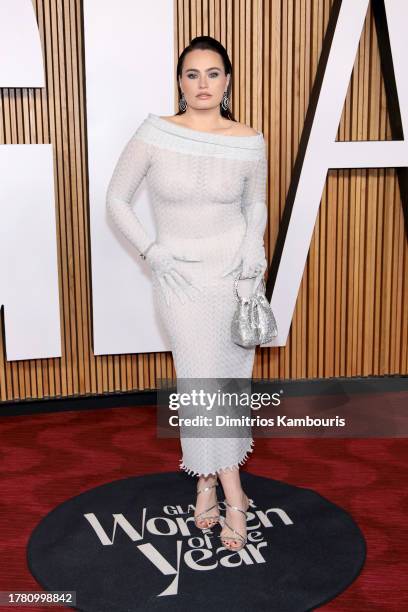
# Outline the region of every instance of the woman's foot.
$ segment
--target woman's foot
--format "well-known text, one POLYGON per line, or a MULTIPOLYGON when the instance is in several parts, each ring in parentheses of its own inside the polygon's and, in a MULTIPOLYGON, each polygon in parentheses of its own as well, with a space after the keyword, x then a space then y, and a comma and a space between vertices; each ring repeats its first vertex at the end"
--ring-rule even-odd
POLYGON ((216 486, 218 481, 216 476, 210 476, 208 477, 199 477, 197 485, 197 498, 194 516, 196 526, 200 529, 207 529, 212 527, 218 523, 220 517, 217 499, 216 486))
POLYGON ((249 507, 249 499, 242 489, 241 491, 234 495, 231 494, 226 500, 226 515, 224 521, 224 525, 220 535, 221 541, 224 546, 230 550, 240 550, 245 546, 247 537, 247 520, 246 513, 249 507), (237 535, 238 534, 243 537, 241 538, 237 535), (237 533, 233 533, 235 529, 237 533))

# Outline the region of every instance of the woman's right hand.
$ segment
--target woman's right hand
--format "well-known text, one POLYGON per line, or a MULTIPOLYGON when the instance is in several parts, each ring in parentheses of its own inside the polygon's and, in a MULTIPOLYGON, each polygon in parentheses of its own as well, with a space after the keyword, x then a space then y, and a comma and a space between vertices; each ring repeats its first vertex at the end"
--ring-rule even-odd
POLYGON ((203 260, 192 257, 186 253, 180 253, 173 255, 169 248, 162 244, 154 243, 146 255, 146 261, 157 276, 167 304, 170 305, 170 292, 174 293, 182 303, 185 303, 185 296, 194 301, 198 295, 197 291, 203 291, 202 287, 194 283, 192 277, 183 270, 177 262, 177 260, 182 261, 198 262, 203 260))

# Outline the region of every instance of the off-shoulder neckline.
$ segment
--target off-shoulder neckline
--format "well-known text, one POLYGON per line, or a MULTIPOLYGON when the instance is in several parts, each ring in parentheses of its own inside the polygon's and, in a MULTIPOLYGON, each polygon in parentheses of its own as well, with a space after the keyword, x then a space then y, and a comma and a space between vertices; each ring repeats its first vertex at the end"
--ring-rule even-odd
POLYGON ((183 137, 204 142, 217 143, 229 146, 235 146, 247 148, 257 148, 264 142, 264 138, 262 132, 248 136, 236 136, 221 134, 217 134, 210 132, 198 130, 184 126, 179 125, 172 121, 165 119, 154 113, 149 113, 147 117, 148 121, 163 131, 183 137))

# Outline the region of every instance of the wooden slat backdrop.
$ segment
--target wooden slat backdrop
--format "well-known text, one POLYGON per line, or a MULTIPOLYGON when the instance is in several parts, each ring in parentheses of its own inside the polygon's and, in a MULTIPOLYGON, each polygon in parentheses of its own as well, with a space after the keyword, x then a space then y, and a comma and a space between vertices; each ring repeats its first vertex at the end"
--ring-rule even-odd
MULTIPOLYGON (((397 374, 407 374, 408 364, 408 253, 400 195, 394 169, 330 170, 322 200, 286 348, 257 349, 254 377, 305 378, 397 374)), ((91 299, 90 288, 88 195, 86 189, 86 134, 84 98, 84 51, 82 33, 82 2, 78 0, 33 0, 46 60, 46 89, 1 89, 0 144, 53 143, 55 152, 58 240, 63 351, 63 358, 6 362, 3 323, 0 341, 0 400, 84 395, 155 388, 157 378, 175 377, 171 353, 94 357, 91 347, 91 299)), ((194 35, 211 34, 226 46, 234 67, 233 116, 263 132, 269 147, 269 219, 266 238, 269 260, 272 254, 332 3, 328 0, 174 0, 176 29, 174 35, 175 60, 194 35)), ((370 11, 367 17, 338 134, 338 140, 370 140, 391 139, 373 17, 370 11)))

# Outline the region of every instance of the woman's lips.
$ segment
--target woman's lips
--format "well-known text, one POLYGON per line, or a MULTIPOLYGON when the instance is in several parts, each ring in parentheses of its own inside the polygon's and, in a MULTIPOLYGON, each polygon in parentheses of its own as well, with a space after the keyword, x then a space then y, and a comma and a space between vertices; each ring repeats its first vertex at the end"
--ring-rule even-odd
POLYGON ((208 94, 200 94, 202 95, 198 95, 197 97, 205 99, 206 98, 208 98, 212 96, 208 94))

